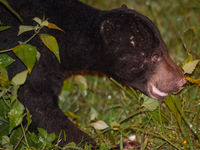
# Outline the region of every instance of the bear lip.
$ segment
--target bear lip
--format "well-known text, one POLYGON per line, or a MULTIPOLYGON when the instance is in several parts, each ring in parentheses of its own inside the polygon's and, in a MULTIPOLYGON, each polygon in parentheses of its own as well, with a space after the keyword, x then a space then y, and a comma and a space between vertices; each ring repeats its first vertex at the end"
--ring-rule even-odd
POLYGON ((163 99, 168 96, 168 93, 163 92, 161 91, 157 88, 151 83, 149 85, 148 92, 150 97, 156 99, 163 99))

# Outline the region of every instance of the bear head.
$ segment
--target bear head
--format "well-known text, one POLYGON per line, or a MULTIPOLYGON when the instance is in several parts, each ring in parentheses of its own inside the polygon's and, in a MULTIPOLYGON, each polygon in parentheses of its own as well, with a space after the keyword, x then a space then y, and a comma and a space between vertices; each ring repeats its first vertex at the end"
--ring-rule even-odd
POLYGON ((104 51, 104 55, 102 59, 108 60, 110 61, 106 61, 107 65, 106 70, 104 72, 118 81, 124 84, 140 90, 141 91, 152 98, 161 100, 166 97, 170 93, 177 92, 186 82, 186 80, 176 64, 172 60, 169 55, 167 47, 163 40, 159 31, 155 25, 146 17, 140 14, 133 10, 128 9, 123 6, 122 8, 113 10, 104 14, 101 18, 100 29, 101 39, 103 46, 104 51))

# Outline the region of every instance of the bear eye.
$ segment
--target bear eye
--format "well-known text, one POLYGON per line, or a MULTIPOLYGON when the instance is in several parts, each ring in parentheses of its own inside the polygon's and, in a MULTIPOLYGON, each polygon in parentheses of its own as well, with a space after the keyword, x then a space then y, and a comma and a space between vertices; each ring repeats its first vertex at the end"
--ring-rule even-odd
POLYGON ((154 62, 159 62, 161 59, 161 55, 158 53, 154 53, 156 54, 153 54, 151 59, 153 63, 154 62))

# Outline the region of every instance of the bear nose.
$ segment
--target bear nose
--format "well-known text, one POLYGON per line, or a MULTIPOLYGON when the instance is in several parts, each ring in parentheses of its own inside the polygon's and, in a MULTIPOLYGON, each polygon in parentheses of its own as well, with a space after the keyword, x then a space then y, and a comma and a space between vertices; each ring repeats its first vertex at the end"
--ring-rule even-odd
POLYGON ((181 78, 177 83, 177 87, 179 88, 186 84, 187 83, 187 79, 186 81, 185 77, 181 78))

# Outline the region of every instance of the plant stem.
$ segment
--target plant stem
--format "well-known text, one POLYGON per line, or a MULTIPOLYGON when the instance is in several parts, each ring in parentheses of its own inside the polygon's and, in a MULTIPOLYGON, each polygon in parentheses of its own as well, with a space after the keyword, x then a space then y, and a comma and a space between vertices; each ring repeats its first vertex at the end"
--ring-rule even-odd
POLYGON ((29 39, 22 43, 23 44, 25 45, 26 44, 32 40, 37 34, 38 36, 38 34, 43 27, 42 25, 41 27, 37 28, 39 29, 35 31, 35 32, 29 39))
POLYGON ((139 109, 139 110, 131 114, 127 117, 119 121, 120 125, 121 124, 125 122, 131 118, 141 113, 145 112, 144 109, 139 109))
MULTIPOLYGON (((27 132, 28 128, 27 126, 24 132, 23 127, 21 123, 23 134, 18 141, 13 150, 16 150, 19 145, 21 142, 24 136, 25 137, 26 137, 25 134, 27 132)), ((27 139, 25 139, 25 140, 28 145, 27 139)))
POLYGON ((5 50, 1 50, 0 53, 4 53, 7 52, 12 51, 12 48, 5 50))
MULTIPOLYGON (((24 45, 31 41, 35 36, 39 34, 40 30, 44 27, 42 26, 38 28, 39 29, 35 31, 35 32, 29 39, 24 42, 21 43, 24 45)), ((2 53, 9 52, 13 50, 13 48, 9 48, 11 49, 1 50, 0 49, 0 53, 2 53)))
POLYGON ((24 131, 24 128, 21 122, 21 126, 23 133, 24 138, 27 146, 29 147, 29 146, 26 136, 26 132, 28 128, 28 126, 24 131))

